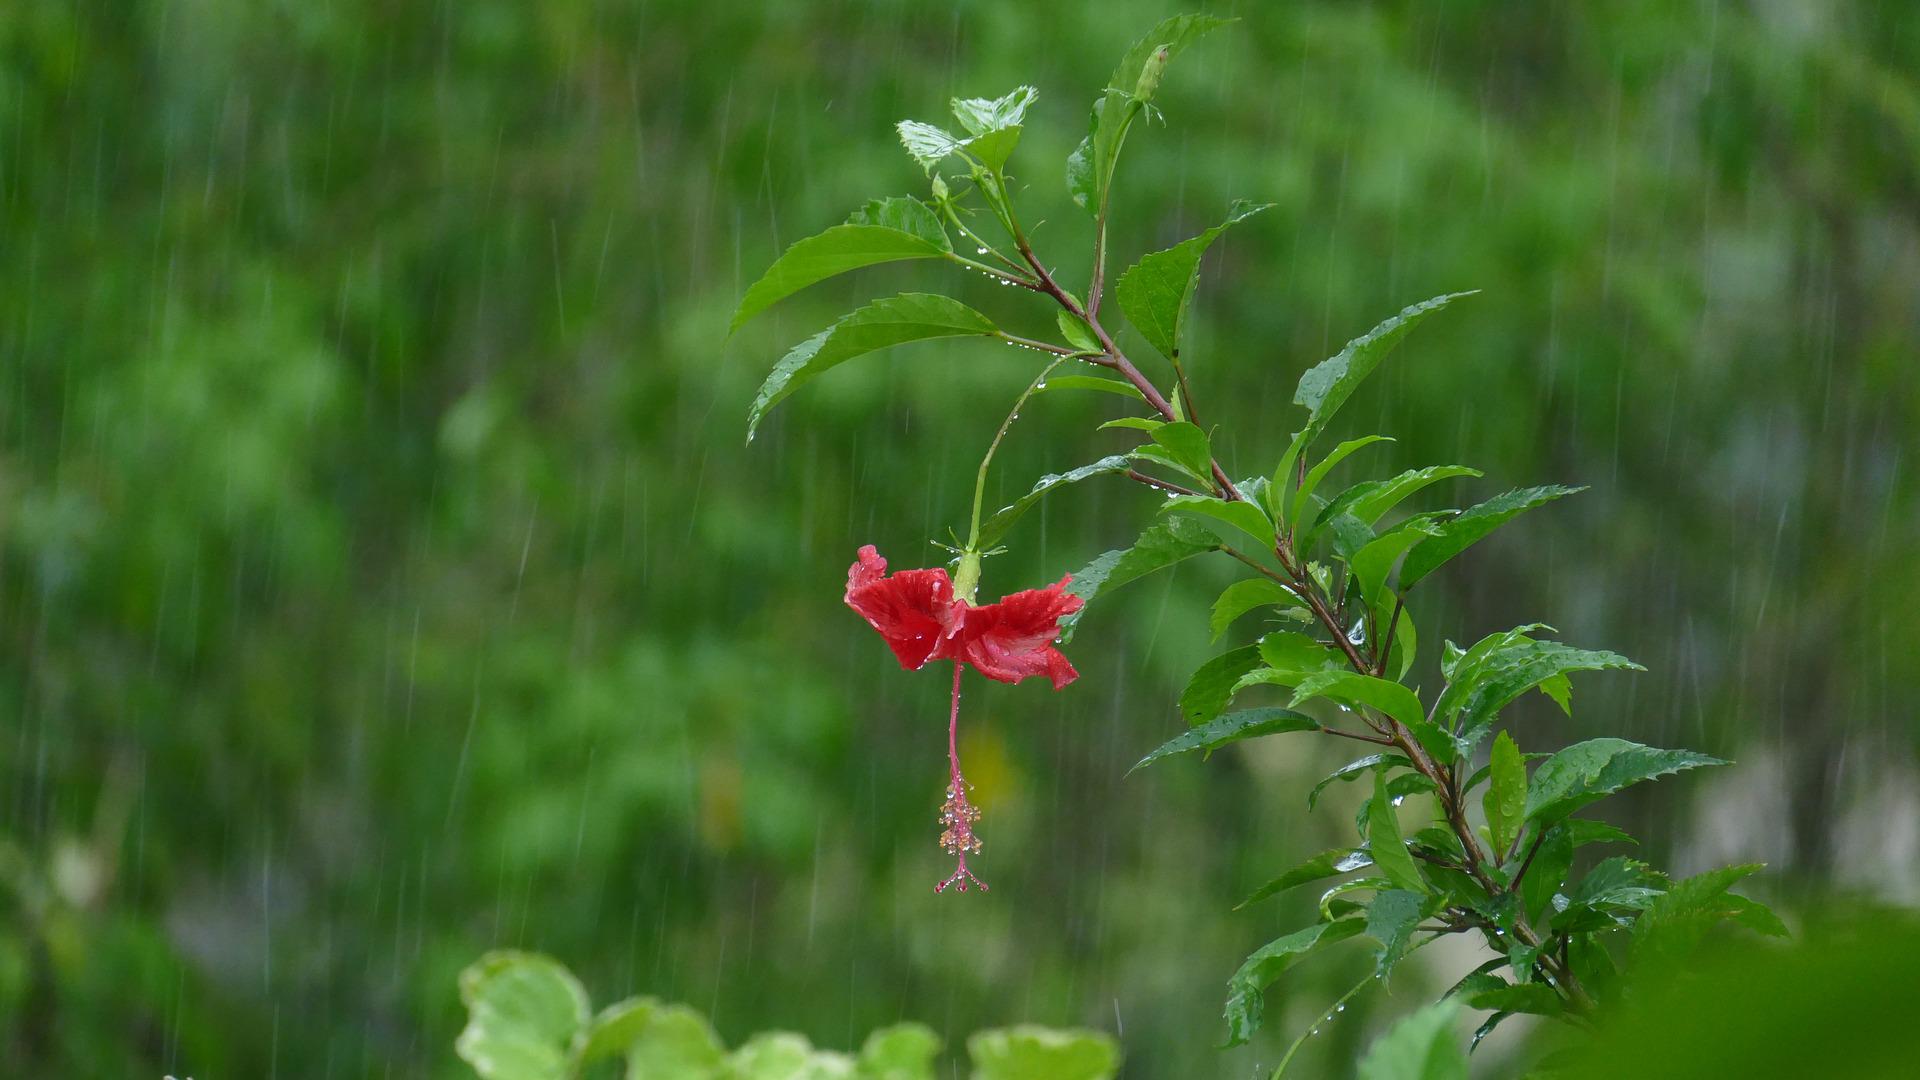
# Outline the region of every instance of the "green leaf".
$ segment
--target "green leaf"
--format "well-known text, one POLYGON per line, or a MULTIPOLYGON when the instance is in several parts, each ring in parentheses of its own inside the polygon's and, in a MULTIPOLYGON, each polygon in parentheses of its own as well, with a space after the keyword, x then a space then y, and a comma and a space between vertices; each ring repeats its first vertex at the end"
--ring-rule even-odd
POLYGON ((1296 491, 1288 518, 1289 522, 1299 522, 1311 497, 1327 474, 1347 456, 1360 449, 1377 442, 1394 440, 1384 436, 1372 435, 1342 442, 1319 463, 1309 470, 1296 491))
POLYGON ((455 1042, 456 1053, 485 1080, 564 1080, 571 1075, 573 1043, 591 1019, 587 994, 570 972, 548 957, 525 952, 497 951, 486 954, 459 975, 460 996, 468 1011, 468 1021, 455 1042))
POLYGON ((1551 928, 1555 934, 1592 931, 1627 924, 1630 916, 1644 910, 1666 891, 1664 877, 1637 860, 1614 856, 1603 860, 1594 866, 1567 895, 1567 906, 1552 917, 1551 928))
POLYGON ((1275 536, 1273 524, 1258 507, 1247 501, 1230 501, 1204 495, 1177 495, 1165 500, 1160 506, 1161 512, 1183 512, 1199 515, 1223 522, 1254 538, 1263 550, 1274 543, 1275 536))
POLYGON ((1030 86, 1021 86, 997 99, 972 98, 951 100, 951 111, 964 130, 974 137, 1020 125, 1029 106, 1037 99, 1038 91, 1030 86))
POLYGON ((1427 517, 1412 519, 1365 544, 1348 561, 1361 589, 1361 595, 1371 605, 1378 605, 1389 593, 1388 583, 1393 565, 1404 552, 1431 536, 1440 527, 1427 517))
POLYGON ((1467 995, 1467 1003, 1471 1008, 1496 1011, 1509 1014, 1522 1013, 1549 1016, 1558 1016, 1565 1012, 1565 1005, 1556 992, 1546 985, 1531 983, 1486 988, 1467 995))
POLYGON ((1405 954, 1414 929, 1425 914, 1426 899, 1422 893, 1403 889, 1395 889, 1379 893, 1368 907, 1367 934, 1381 945, 1375 972, 1383 978, 1387 977, 1405 954))
POLYGON ((1617 738, 1596 738, 1570 746, 1552 755, 1536 768, 1529 788, 1525 817, 1528 822, 1551 823, 1565 817, 1585 805, 1631 785, 1692 768, 1729 764, 1724 760, 1690 751, 1657 749, 1617 738))
POLYGON ((1483 797, 1483 807, 1493 842, 1496 857, 1508 850, 1517 836, 1523 818, 1527 793, 1527 776, 1522 755, 1517 745, 1507 732, 1503 731, 1497 737, 1492 748, 1489 787, 1483 797))
MULTIPOLYGON (((1090 353, 1103 352, 1102 347, 1086 322, 1070 312, 1062 309, 1056 312, 1056 322, 1063 336, 1072 347, 1090 353)), ((1134 396, 1144 398, 1132 384, 1119 380, 1097 380, 1101 382, 1110 382, 1122 387, 1134 396)), ((1074 376, 1071 378, 1094 379, 1089 376, 1074 376)))
POLYGON ((1270 206, 1236 202, 1223 223, 1166 250, 1148 254, 1120 276, 1115 287, 1115 297, 1124 314, 1148 342, 1166 356, 1178 359, 1183 324, 1197 283, 1200 259, 1212 242, 1226 229, 1270 206))
POLYGON ((1540 641, 1515 634, 1504 643, 1455 669, 1459 679, 1449 685, 1439 698, 1437 716, 1461 718, 1456 726, 1463 744, 1471 745, 1493 724, 1500 710, 1527 691, 1576 671, 1599 670, 1645 670, 1641 666, 1616 653, 1602 650, 1582 650, 1555 641, 1540 641))
MULTIPOLYGON (((1262 661, 1272 669, 1304 676, 1338 667, 1344 662, 1330 646, 1306 634, 1294 631, 1277 631, 1263 636, 1259 643, 1262 661)), ((1285 685, 1297 685, 1299 678, 1295 680, 1285 685)))
POLYGON ((1360 1063, 1357 1075, 1360 1080, 1468 1080, 1468 1060, 1454 1031, 1461 1007, 1455 998, 1446 998, 1403 1017, 1374 1043, 1360 1063))
POLYGON ((1138 430, 1149 433, 1156 431, 1165 425, 1166 421, 1153 418, 1128 416, 1112 419, 1101 423, 1096 430, 1122 429, 1138 430))
POLYGON ((906 1022, 875 1030, 866 1039, 858 1056, 858 1076, 863 1080, 934 1080, 935 1060, 942 1046, 942 1040, 924 1024, 906 1022))
POLYGON ((1399 888, 1425 894, 1427 886, 1404 843, 1387 784, 1386 769, 1374 773, 1375 792, 1368 809, 1368 846, 1378 870, 1399 888))
POLYGON ((916 341, 959 336, 990 336, 999 332, 985 316, 950 298, 933 294, 909 293, 877 301, 842 317, 827 329, 794 347, 780 360, 761 387, 752 404, 748 422, 749 441, 766 413, 800 386, 840 363, 891 346, 916 341))
POLYGON ((1721 921, 1737 920, 1764 933, 1777 936, 1786 934, 1785 926, 1763 906, 1727 891, 1737 882, 1763 869, 1763 864, 1747 864, 1718 868, 1674 883, 1634 923, 1628 971, 1635 980, 1649 985, 1668 980, 1685 967, 1708 933, 1721 921))
POLYGON ((1129 773, 1164 757, 1196 750, 1212 751, 1230 743, 1272 734, 1318 730, 1319 723, 1309 716, 1279 707, 1262 707, 1232 712, 1182 733, 1146 755, 1130 769, 1129 773))
POLYGON ((789 1032, 767 1032, 754 1035, 725 1059, 726 1080, 826 1080, 830 1077, 848 1077, 852 1076, 853 1062, 843 1054, 816 1050, 804 1036, 789 1032))
POLYGON ((1409 470, 1357 494, 1344 509, 1366 524, 1372 525, 1406 498, 1426 487, 1441 480, 1457 477, 1478 477, 1482 475, 1478 470, 1458 465, 1448 465, 1409 470))
POLYGON ((1586 819, 1569 819, 1565 823, 1569 830, 1572 842, 1576 848, 1591 843, 1601 843, 1620 842, 1637 845, 1638 841, 1630 834, 1615 826, 1604 822, 1586 819))
POLYGON ((1521 884, 1521 894, 1529 921, 1537 921, 1547 909, 1571 867, 1573 848, 1569 831, 1559 824, 1534 826, 1545 830, 1521 884))
POLYGON ((1234 649, 1208 660, 1195 671, 1179 699, 1179 707, 1183 717, 1191 727, 1208 723, 1219 717, 1231 699, 1234 687, 1240 677, 1260 663, 1258 647, 1250 645, 1234 649))
POLYGON ((1264 1004, 1264 991, 1296 962, 1317 949, 1351 938, 1364 930, 1365 920, 1353 918, 1316 924, 1274 940, 1249 956, 1229 981, 1225 1015, 1229 1030, 1226 1047, 1245 1043, 1260 1027, 1264 1004))
POLYGON ((917 121, 899 121, 896 127, 899 138, 911 157, 930 174, 938 163, 959 150, 964 140, 936 126, 917 121))
POLYGON ((1301 379, 1293 402, 1308 409, 1309 417, 1306 425, 1293 441, 1294 448, 1303 448, 1313 441, 1357 387, 1378 365, 1405 334, 1425 316, 1470 292, 1463 292, 1436 297, 1408 307, 1347 344, 1340 353, 1309 370, 1301 379))
POLYGON ((1206 477, 1211 475, 1212 458, 1209 439, 1204 431, 1192 424, 1184 421, 1166 424, 1152 432, 1152 437, 1156 443, 1168 451, 1181 466, 1196 476, 1206 477))
POLYGON ((1131 459, 1125 455, 1113 455, 1062 473, 1045 475, 1036 482, 1033 488, 1011 504, 996 512, 981 527, 977 545, 982 550, 994 547, 1026 511, 1056 488, 1088 479, 1092 477, 1126 472, 1131 466, 1131 459))
POLYGON ((1089 133, 1069 157, 1066 172, 1069 192, 1075 203, 1097 216, 1103 207, 1119 153, 1132 122, 1142 107, 1131 95, 1130 90, 1108 89, 1095 100, 1089 120, 1089 133))
POLYGON ((710 1024, 702 1014, 684 1005, 670 1005, 659 1009, 628 1053, 629 1075, 639 1077, 683 1077, 689 1080, 705 1080, 724 1063, 726 1055, 710 1024))
POLYGON ((1324 851, 1306 860, 1263 885, 1235 908, 1237 910, 1300 885, 1368 867, 1374 864, 1371 855, 1365 848, 1337 848, 1324 851))
POLYGON ((1119 1046, 1108 1034, 1089 1030, 1055 1030, 1028 1024, 1009 1028, 981 1031, 969 1038, 967 1045, 974 1069, 973 1080, 1109 1080, 1119 1069, 1121 1058, 1119 1046))
POLYGON ((1308 614, 1303 600, 1270 578, 1256 577, 1236 582, 1221 593, 1213 605, 1210 621, 1212 640, 1217 641, 1234 621, 1254 609, 1265 606, 1284 608, 1283 613, 1299 618, 1308 614))
POLYGON ((1308 802, 1309 811, 1313 809, 1321 792, 1335 781, 1350 781, 1368 770, 1384 766, 1391 767, 1411 766, 1410 760, 1403 755, 1396 753, 1376 753, 1351 761, 1321 779, 1310 791, 1308 802))
MULTIPOLYGON (((1175 517, 1159 520, 1145 530, 1130 548, 1106 551, 1073 574, 1067 591, 1091 603, 1122 585, 1200 554, 1220 550, 1220 541, 1203 527, 1185 518, 1175 517)), ((1074 629, 1087 608, 1060 619, 1062 642, 1070 640, 1074 629)))
POLYGON ((1400 588, 1408 588, 1521 512, 1584 489, 1554 485, 1510 491, 1473 507, 1442 524, 1438 533, 1414 549, 1408 556, 1401 570, 1400 588))
POLYGON ((872 199, 849 217, 847 224, 883 227, 909 233, 922 238, 946 251, 950 250, 950 240, 944 226, 932 208, 917 198, 894 196, 872 199))
MULTIPOLYGON (((1142 75, 1159 50, 1165 48, 1166 54, 1163 63, 1182 52, 1205 34, 1237 20, 1199 14, 1186 14, 1166 18, 1133 44, 1118 63, 1108 84, 1109 88, 1132 94, 1141 89, 1142 75)), ((1153 95, 1150 90, 1142 98, 1149 101, 1153 95)))
POLYGON ((650 998, 632 998, 611 1005, 596 1014, 588 1028, 576 1040, 575 1061, 578 1066, 586 1066, 602 1060, 624 1057, 652 1021, 657 1002, 650 998))
MULTIPOLYGON (((1017 125, 998 129, 966 140, 959 146, 962 150, 976 159, 987 169, 996 174, 1003 170, 1018 142, 1023 129, 1017 125)), ((991 190, 999 190, 996 181, 991 190)), ((982 184, 983 191, 989 190, 988 185, 982 184)))
POLYGON ((887 206, 902 202, 912 203, 924 212, 923 218, 902 207, 875 210, 872 203, 863 214, 875 223, 840 224, 790 246, 746 292, 730 322, 729 333, 776 302, 815 283, 855 269, 893 261, 948 256, 950 249, 936 219, 931 224, 939 239, 926 229, 931 212, 913 200, 887 200, 887 206), (887 223, 873 219, 876 214, 887 223))

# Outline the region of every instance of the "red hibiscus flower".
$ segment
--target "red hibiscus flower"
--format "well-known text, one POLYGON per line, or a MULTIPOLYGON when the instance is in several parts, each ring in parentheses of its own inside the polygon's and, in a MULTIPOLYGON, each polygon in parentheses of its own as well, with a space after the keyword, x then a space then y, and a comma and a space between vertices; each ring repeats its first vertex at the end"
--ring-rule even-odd
POLYGON ((887 562, 868 544, 849 570, 845 601, 880 633, 904 669, 917 670, 933 659, 951 659, 955 666, 949 733, 950 784, 941 815, 943 848, 959 857, 955 874, 935 887, 937 892, 957 882, 963 892, 970 881, 984 891, 987 887, 968 871, 965 857, 981 847, 972 829, 980 813, 969 801, 958 758, 956 740, 961 668, 968 666, 996 682, 1017 683, 1030 676, 1046 676, 1057 691, 1077 679, 1077 671, 1054 644, 1059 635, 1059 619, 1081 609, 1084 599, 1065 592, 1070 576, 1045 589, 1017 591, 996 603, 977 606, 956 595, 946 569, 912 569, 886 575, 887 562))

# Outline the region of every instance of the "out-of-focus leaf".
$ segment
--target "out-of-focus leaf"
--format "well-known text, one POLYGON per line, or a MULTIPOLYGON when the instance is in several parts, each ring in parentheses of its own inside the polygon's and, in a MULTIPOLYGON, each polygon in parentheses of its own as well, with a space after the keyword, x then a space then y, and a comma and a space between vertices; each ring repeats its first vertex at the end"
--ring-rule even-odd
POLYGON ((1404 1016, 1373 1044, 1359 1064, 1358 1080, 1467 1080, 1468 1059, 1453 1029, 1461 1009, 1457 999, 1447 998, 1404 1016))
POLYGON ((1225 1015, 1228 1025, 1227 1046, 1241 1045, 1258 1030, 1262 1018, 1265 989, 1297 961, 1315 950, 1350 938, 1364 931, 1365 920, 1353 918, 1319 923, 1274 940, 1250 955, 1229 981, 1225 1015))
POLYGON ((602 1060, 624 1056, 633 1043, 641 1036, 652 1019, 657 1002, 650 998, 636 998, 622 1001, 607 1007, 594 1016, 583 1037, 576 1040, 576 1062, 583 1066, 602 1060))
POLYGON ((1729 764, 1724 760, 1690 751, 1657 749, 1617 738, 1599 738, 1575 744, 1552 755, 1535 769, 1529 788, 1525 817, 1530 822, 1545 824, 1555 822, 1587 804, 1636 783, 1692 768, 1729 764))
POLYGON ((1124 455, 1113 455, 1063 473, 1049 474, 1040 478, 1030 490, 1011 504, 994 513, 981 527, 978 544, 982 550, 994 547, 1028 509, 1056 488, 1098 476, 1125 473, 1131 466, 1131 459, 1124 455))
POLYGON ((674 1077, 689 1080, 707 1080, 724 1064, 726 1056, 717 1036, 705 1016, 684 1004, 660 1007, 628 1053, 629 1075, 637 1077, 674 1077))
POLYGON ((875 1030, 866 1039, 858 1056, 858 1075, 861 1080, 934 1080, 935 1060, 942 1046, 942 1040, 925 1025, 908 1022, 875 1030))
POLYGON ((750 409, 748 424, 749 441, 767 412, 800 386, 842 362, 891 346, 916 341, 961 336, 992 336, 999 332, 989 319, 960 302, 935 294, 909 293, 877 301, 842 317, 827 329, 796 346, 778 362, 757 393, 750 409))
POLYGON ((1336 848, 1324 851, 1304 861, 1263 885, 1237 906, 1237 910, 1300 885, 1371 866, 1374 860, 1365 848, 1336 848))
MULTIPOLYGON (((1634 923, 1628 974, 1640 985, 1653 985, 1682 969, 1711 929, 1721 921, 1733 919, 1760 907, 1750 900, 1727 892, 1735 883, 1764 869, 1763 864, 1746 864, 1718 868, 1671 884, 1666 892, 1649 906, 1634 923)), ((1775 918, 1761 923, 1761 932, 1783 936, 1785 928, 1775 918)))
POLYGON ((730 321, 731 332, 774 303, 810 285, 851 270, 898 260, 943 257, 951 253, 945 234, 925 206, 912 199, 892 199, 871 203, 855 216, 862 221, 834 226, 791 245, 745 293, 730 321), (907 208, 919 207, 919 214, 907 208))
POLYGON ((1117 1071, 1121 1061, 1120 1047, 1110 1035, 1090 1030, 1058 1030, 1029 1025, 977 1032, 966 1043, 973 1065, 972 1080, 1109 1080, 1117 1071))
POLYGON ((1467 996, 1467 1003, 1471 1008, 1513 1013, 1524 1013, 1547 1016, 1559 1016, 1565 1012, 1564 1002, 1551 988, 1539 983, 1515 984, 1479 990, 1467 996))
POLYGON ((1230 713, 1191 729, 1163 744, 1142 758, 1128 772, 1136 770, 1164 757, 1196 750, 1212 751, 1230 743, 1272 734, 1318 730, 1319 724, 1313 718, 1291 710, 1275 707, 1260 707, 1230 713))
POLYGON ((1533 488, 1510 491, 1473 507, 1445 522, 1438 533, 1414 549, 1408 556, 1401 570, 1400 584, 1402 589, 1408 588, 1518 514, 1563 496, 1579 492, 1585 488, 1547 485, 1533 488))
POLYGON ((574 1041, 590 1021, 590 1008, 586 991, 568 970, 548 957, 524 952, 500 951, 487 953, 459 974, 460 997, 468 1010, 468 1021, 455 1042, 456 1052, 485 1080, 563 1080, 571 1074, 574 1041))
POLYGON ((1200 260, 1211 243, 1225 230, 1269 206, 1238 202, 1232 207, 1223 223, 1168 249, 1146 255, 1120 276, 1115 285, 1115 298, 1127 318, 1148 342, 1165 356, 1178 358, 1181 333, 1196 285, 1200 260))

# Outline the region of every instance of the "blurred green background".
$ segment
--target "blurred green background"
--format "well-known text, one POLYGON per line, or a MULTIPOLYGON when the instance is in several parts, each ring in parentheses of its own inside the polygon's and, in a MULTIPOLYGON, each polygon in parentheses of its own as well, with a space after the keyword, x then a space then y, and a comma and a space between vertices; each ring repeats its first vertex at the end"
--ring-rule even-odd
MULTIPOLYGON (((1208 647, 1204 611, 1226 569, 1188 566, 1092 612, 1069 650, 1084 677, 1066 692, 969 684, 962 746, 984 810, 986 895, 935 896, 945 680, 903 672, 839 597, 856 546, 873 541, 899 566, 936 564, 946 528, 963 525, 974 463, 1034 356, 980 345, 921 346, 832 372, 743 444, 746 401, 779 352, 868 295, 947 286, 1018 332, 1051 336, 1052 316, 1028 298, 910 264, 836 280, 726 339, 732 303, 777 251, 875 196, 924 191, 890 124, 944 116, 946 98, 1042 89, 1012 168, 1042 255, 1083 281, 1089 230, 1060 177, 1093 95, 1128 42, 1173 9, 1158 3, 224 0, 0 6, 0 1073, 41 1076, 457 1076, 455 972, 488 946, 544 949, 579 971, 599 1001, 644 991, 707 1010, 727 1040, 779 1026, 841 1048, 901 1017, 947 1032, 1027 1020, 1117 1031, 1136 1077, 1248 1075, 1362 971, 1360 955, 1304 966, 1275 992, 1260 1042, 1220 1055, 1223 981, 1248 951, 1304 919, 1311 896, 1231 912, 1253 885, 1339 834, 1350 790, 1304 816, 1303 789, 1346 749, 1296 739, 1121 775, 1179 725, 1171 699, 1208 647)), ((1581 680, 1574 720, 1529 707, 1510 717, 1530 750, 1606 732, 1740 759, 1609 804, 1670 869, 1766 859, 1753 889, 1792 916, 1839 895, 1920 902, 1920 624, 1910 613, 1920 582, 1920 21, 1904 1, 1211 4, 1244 20, 1179 58, 1160 97, 1167 120, 1130 140, 1115 207, 1118 265, 1212 224, 1235 196, 1279 203, 1222 239, 1205 268, 1191 345, 1197 394, 1239 473, 1266 469, 1293 428, 1297 374, 1402 305, 1461 287, 1486 290, 1424 325, 1342 415, 1341 430, 1396 434, 1375 467, 1460 461, 1489 475, 1434 494, 1435 506, 1547 481, 1593 485, 1487 542, 1427 586, 1414 611, 1428 648, 1537 618, 1651 669, 1581 680)), ((1154 499, 1115 480, 1057 495, 987 567, 987 595, 1052 580, 1138 531, 1154 499)), ((1059 395, 1014 428, 991 497, 1128 444, 1092 428, 1112 404, 1059 395)), ((1438 949, 1315 1039, 1303 1075, 1339 1075, 1368 1032, 1478 960, 1438 949)))

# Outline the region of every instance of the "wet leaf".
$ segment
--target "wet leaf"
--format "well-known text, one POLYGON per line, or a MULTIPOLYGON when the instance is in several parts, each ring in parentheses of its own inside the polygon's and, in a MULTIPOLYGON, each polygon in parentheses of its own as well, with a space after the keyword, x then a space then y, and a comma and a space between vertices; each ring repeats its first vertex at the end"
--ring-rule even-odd
POLYGON ((1200 259, 1211 244, 1225 230, 1269 206, 1239 202, 1231 208, 1225 222, 1166 250, 1147 254, 1120 276, 1115 286, 1115 298, 1127 318, 1155 349, 1169 357, 1178 358, 1182 329, 1197 282, 1200 259))
POLYGON ((945 257, 951 250, 930 211, 913 200, 886 200, 885 208, 876 209, 873 204, 859 215, 874 223, 852 223, 835 226, 791 245, 745 293, 729 324, 734 331, 761 311, 803 288, 854 269, 900 260, 945 257), (918 205, 925 215, 917 215, 900 204, 918 205))

